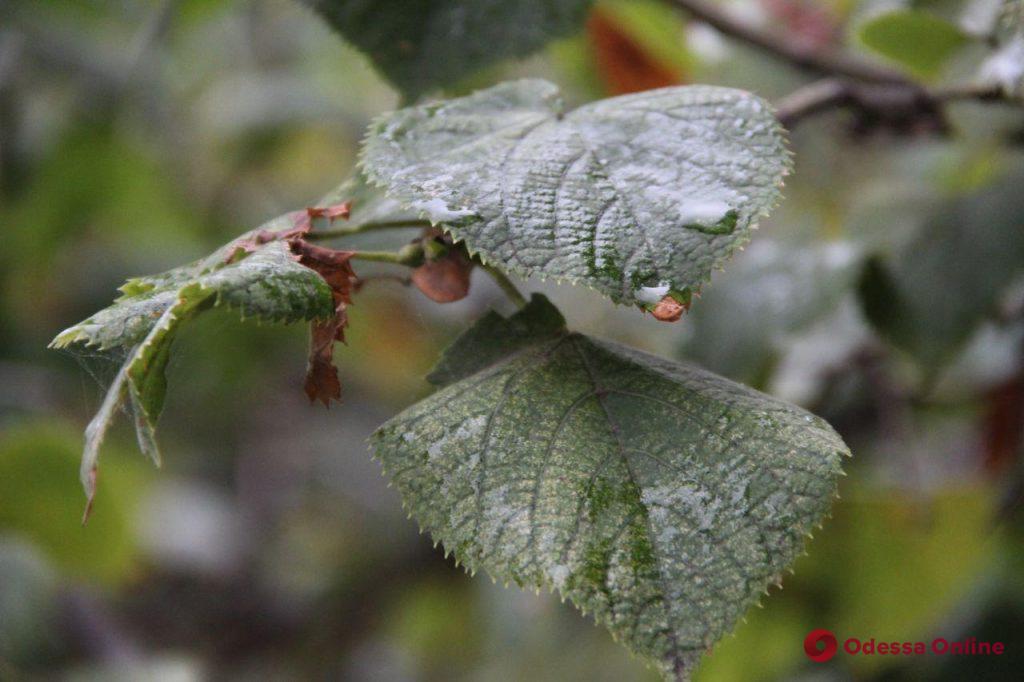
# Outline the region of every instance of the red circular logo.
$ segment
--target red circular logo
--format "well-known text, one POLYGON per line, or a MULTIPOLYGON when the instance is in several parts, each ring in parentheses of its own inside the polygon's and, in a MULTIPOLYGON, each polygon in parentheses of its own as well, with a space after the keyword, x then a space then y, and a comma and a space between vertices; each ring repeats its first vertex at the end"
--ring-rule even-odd
POLYGON ((805 653, 810 660, 817 662, 825 662, 831 659, 836 653, 838 648, 837 639, 833 633, 824 629, 815 629, 810 632, 805 639, 804 644, 805 653))

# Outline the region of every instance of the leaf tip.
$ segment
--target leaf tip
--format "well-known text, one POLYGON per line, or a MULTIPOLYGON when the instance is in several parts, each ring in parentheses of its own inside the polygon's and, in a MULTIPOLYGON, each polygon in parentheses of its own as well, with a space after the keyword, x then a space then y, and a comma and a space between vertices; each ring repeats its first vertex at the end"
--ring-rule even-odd
POLYGON ((98 470, 96 466, 93 466, 83 479, 83 486, 85 490, 86 498, 86 502, 81 521, 82 526, 86 525, 91 515, 94 505, 95 495, 97 487, 98 470))

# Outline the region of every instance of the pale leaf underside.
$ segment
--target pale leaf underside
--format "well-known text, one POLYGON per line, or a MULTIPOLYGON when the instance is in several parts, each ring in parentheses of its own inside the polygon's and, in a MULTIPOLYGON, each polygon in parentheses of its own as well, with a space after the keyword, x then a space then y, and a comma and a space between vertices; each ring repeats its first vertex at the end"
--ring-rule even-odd
MULTIPOLYGON (((726 633, 802 550, 805 535, 823 518, 833 499, 845 445, 826 423, 809 413, 712 374, 578 334, 550 335, 550 324, 538 326, 540 340, 448 386, 389 421, 374 436, 375 451, 415 519, 466 566, 521 585, 553 588, 606 626, 631 649, 655 663, 669 677, 685 677, 706 650, 726 633)), ((528 309, 510 320, 511 325, 545 318, 550 305, 536 296, 528 309)), ((491 319, 492 331, 477 335, 481 347, 493 347, 501 335, 491 319)))
POLYGON ((485 260, 520 275, 538 275, 590 286, 618 302, 649 306, 667 293, 686 299, 743 243, 756 223, 776 202, 789 161, 779 126, 765 101, 740 90, 708 86, 674 87, 603 100, 564 114, 557 87, 544 81, 526 80, 502 84, 460 99, 408 108, 383 116, 370 129, 361 160, 369 180, 385 188, 392 197, 444 227, 485 260))

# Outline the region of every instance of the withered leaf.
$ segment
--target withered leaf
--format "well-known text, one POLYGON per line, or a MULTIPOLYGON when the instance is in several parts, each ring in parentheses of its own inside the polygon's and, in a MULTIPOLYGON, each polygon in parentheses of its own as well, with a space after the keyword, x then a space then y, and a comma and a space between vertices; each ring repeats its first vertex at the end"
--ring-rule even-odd
POLYGON ((324 321, 315 321, 311 323, 311 335, 308 362, 304 389, 311 402, 319 400, 328 408, 332 399, 340 401, 341 387, 337 369, 333 363, 333 346, 346 322, 347 316, 343 308, 334 318, 324 321))
POLYGON ((292 252, 298 256, 300 264, 312 269, 322 276, 331 288, 337 303, 351 304, 351 293, 356 281, 356 277, 350 261, 355 252, 333 249, 316 245, 301 239, 295 239, 290 242, 292 252))
POLYGON ((337 370, 333 363, 333 350, 335 341, 344 341, 344 329, 347 325, 347 307, 351 302, 351 293, 358 280, 350 262, 354 252, 331 249, 313 244, 300 238, 290 241, 291 248, 301 264, 317 272, 330 286, 335 307, 335 314, 327 320, 316 320, 311 323, 311 338, 305 385, 305 391, 311 401, 319 400, 328 407, 331 400, 340 400, 341 388, 337 370))
POLYGON ((297 211, 287 215, 292 221, 292 227, 276 230, 258 229, 235 241, 231 246, 223 262, 229 264, 237 261, 246 255, 256 252, 260 247, 274 241, 290 241, 300 239, 312 229, 311 217, 307 211, 297 211))
POLYGON ((332 204, 325 207, 308 207, 306 211, 307 217, 311 219, 325 217, 331 222, 339 218, 348 219, 350 215, 351 207, 351 202, 342 202, 340 203, 332 204))

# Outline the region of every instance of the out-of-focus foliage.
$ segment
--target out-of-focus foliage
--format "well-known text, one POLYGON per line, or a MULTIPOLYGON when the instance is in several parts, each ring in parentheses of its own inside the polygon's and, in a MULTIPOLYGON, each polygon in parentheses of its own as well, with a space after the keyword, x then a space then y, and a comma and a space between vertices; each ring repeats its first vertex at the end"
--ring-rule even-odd
POLYGON ((847 242, 823 243, 807 247, 774 241, 763 237, 753 243, 729 270, 719 275, 690 314, 695 331, 686 337, 684 351, 703 366, 754 385, 772 373, 777 357, 786 350, 788 341, 834 309, 848 291, 859 264, 856 251, 847 242))
POLYGON ((339 32, 368 55, 379 69, 406 94, 413 98, 437 87, 451 85, 482 67, 509 57, 522 57, 538 49, 551 39, 577 30, 592 0, 444 0, 437 2, 421 0, 302 0, 314 8, 339 32))
POLYGON ((969 338, 981 321, 996 312, 1013 279, 1024 273, 1024 193, 1018 191, 1024 181, 1024 174, 1013 172, 996 182, 963 196, 953 198, 923 215, 923 228, 892 256, 869 262, 859 285, 866 315, 881 332, 899 346, 908 350, 929 370, 946 360, 969 338))
POLYGON ((950 58, 968 41, 968 37, 955 25, 925 11, 905 10, 895 10, 874 16, 859 27, 858 36, 864 45, 915 73, 927 77, 935 76, 950 58))
POLYGON ((5 430, 0 439, 0 529, 27 538, 45 560, 69 575, 90 578, 115 584, 129 575, 138 554, 132 530, 143 481, 139 467, 123 461, 123 452, 117 457, 119 470, 110 474, 99 502, 106 510, 95 525, 83 531, 78 518, 81 507, 81 495, 74 474, 81 452, 80 431, 63 421, 39 420, 5 430))
MULTIPOLYGON (((399 103, 395 91, 311 12, 285 0, 45 1, 0 2, 0 428, 5 448, 0 502, 0 677, 173 679, 554 680, 651 680, 656 678, 603 631, 554 598, 469 579, 418 533, 369 457, 366 440, 376 426, 432 389, 421 378, 460 329, 491 307, 511 310, 478 272, 467 300, 442 307, 389 279, 368 284, 352 306, 348 342, 336 355, 348 384, 345 402, 328 412, 310 407, 301 389, 306 339, 301 327, 243 326, 231 312, 213 310, 199 317, 176 340, 161 431, 169 461, 151 477, 128 429, 111 429, 108 456, 93 517, 83 531, 75 462, 89 417, 117 367, 102 357, 73 358, 43 349, 55 333, 107 304, 125 278, 191 261, 269 217, 309 205, 350 172, 366 124, 399 103), (60 485, 62 502, 36 513, 24 513, 36 493, 60 485), (142 474, 118 483, 134 463, 142 474)), ((975 318, 927 391, 911 359, 868 324, 846 270, 809 286, 833 301, 795 325, 770 329, 772 360, 715 369, 809 408, 834 424, 854 452, 833 516, 770 599, 701 663, 698 680, 1017 680, 1024 663, 1024 517, 1021 513, 1022 283, 1008 279, 986 314, 975 318), (825 665, 806 660, 802 640, 812 628, 831 628, 839 637, 980 638, 1007 643, 1002 657, 855 657, 841 654, 825 665)), ((789 133, 796 164, 778 208, 678 325, 664 325, 584 291, 529 282, 556 302, 574 329, 686 359, 691 335, 706 339, 702 347, 730 348, 745 331, 753 300, 726 295, 732 280, 759 263, 756 243, 769 240, 795 259, 840 245, 855 255, 895 265, 909 243, 928 244, 936 208, 993 190, 1022 159, 1020 108, 964 102, 948 106, 951 136, 862 135, 846 111, 811 119, 789 133)), ((747 88, 773 102, 806 81, 802 75, 657 3, 657 35, 623 17, 646 3, 600 2, 606 20, 657 62, 676 65, 683 81, 747 88)), ((572 107, 614 93, 598 62, 597 32, 584 29, 525 60, 492 66, 452 93, 522 75, 556 82, 572 107)), ((737 0, 727 6, 809 45, 838 40, 884 3, 795 0, 737 0)), ((988 56, 975 40, 949 59, 934 85, 975 73, 988 56)), ((975 271, 950 270, 935 306, 952 294, 971 300, 975 271)), ((341 243, 365 248, 397 247, 410 236, 364 235, 341 243)), ((960 2, 913 3, 955 22, 960 2)), ((999 24, 1001 47, 1013 29, 999 24)))

